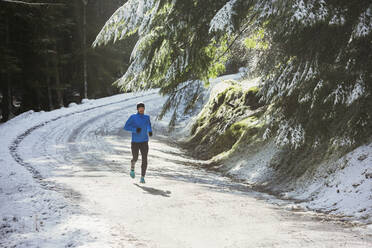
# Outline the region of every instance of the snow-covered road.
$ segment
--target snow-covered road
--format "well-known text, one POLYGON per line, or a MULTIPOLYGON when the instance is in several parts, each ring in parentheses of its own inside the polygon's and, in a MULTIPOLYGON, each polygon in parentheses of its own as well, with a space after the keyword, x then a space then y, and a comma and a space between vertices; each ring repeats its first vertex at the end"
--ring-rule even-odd
MULTIPOLYGON (((372 239, 367 230, 350 225, 343 225, 317 213, 289 210, 291 203, 277 200, 266 194, 255 192, 245 185, 195 166, 198 162, 184 156, 182 151, 165 135, 163 124, 152 119, 154 135, 150 141, 149 164, 145 185, 139 184, 140 159, 137 164, 137 176, 134 180, 129 177, 130 157, 130 134, 122 129, 126 120, 135 110, 135 103, 140 100, 146 103, 146 113, 153 117, 157 115, 165 99, 153 92, 143 95, 117 96, 108 103, 95 103, 90 106, 77 106, 63 110, 53 116, 48 112, 40 115, 49 115, 45 122, 23 123, 24 131, 6 134, 6 126, 1 126, 0 133, 6 138, 8 153, 0 152, 4 157, 0 162, 7 162, 9 172, 0 174, 2 178, 23 175, 21 169, 9 169, 18 166, 34 176, 35 185, 26 180, 15 190, 0 184, 1 201, 6 203, 1 206, 2 225, 10 225, 0 230, 14 230, 8 233, 0 231, 0 245, 7 247, 13 245, 20 247, 372 247, 372 239)), ((13 121, 14 126, 28 120, 27 115, 13 121)))

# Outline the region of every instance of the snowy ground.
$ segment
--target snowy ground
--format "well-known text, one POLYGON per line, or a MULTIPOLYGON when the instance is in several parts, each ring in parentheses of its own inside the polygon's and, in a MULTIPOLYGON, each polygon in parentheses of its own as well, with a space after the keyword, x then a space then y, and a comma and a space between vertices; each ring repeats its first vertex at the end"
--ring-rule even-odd
POLYGON ((184 156, 182 151, 165 135, 163 123, 153 120, 154 137, 150 140, 149 166, 146 185, 138 185, 140 161, 137 165, 137 176, 135 181, 128 176, 130 161, 130 134, 122 130, 125 121, 135 110, 135 103, 140 100, 146 102, 146 112, 152 116, 157 115, 165 99, 153 91, 139 94, 124 94, 102 99, 89 101, 83 104, 48 112, 27 112, 0 126, 1 145, 0 150, 0 247, 189 247, 370 247, 372 243, 371 230, 364 226, 342 225, 337 221, 327 220, 327 216, 309 211, 291 211, 293 203, 278 200, 270 196, 252 191, 247 185, 235 182, 230 179, 192 166, 200 162, 184 156))
POLYGON ((292 185, 293 191, 284 194, 285 197, 305 200, 301 205, 310 209, 320 210, 337 215, 344 216, 345 219, 358 220, 372 225, 372 143, 370 144, 361 146, 337 160, 322 164, 318 168, 315 172, 310 172, 305 174, 296 182, 292 185))
MULTIPOLYGON (((282 191, 280 197, 283 199, 293 199, 302 201, 302 204, 297 204, 296 208, 301 208, 314 210, 338 216, 344 220, 354 221, 358 221, 372 226, 372 143, 358 148, 335 161, 329 161, 322 164, 318 165, 314 172, 310 170, 296 180, 286 182, 282 190, 276 186, 275 191, 282 191), (293 190, 285 192, 289 188, 293 190)), ((257 151, 245 154, 244 156, 234 157, 221 166, 220 170, 224 171, 227 175, 253 185, 263 185, 268 182, 271 182, 276 173, 270 165, 271 162, 279 152, 275 144, 268 143, 257 151)))
MULTIPOLYGON (((297 208, 310 209, 338 216, 344 220, 358 221, 372 226, 372 143, 358 147, 339 159, 326 161, 321 164, 314 166, 315 170, 309 170, 299 178, 295 180, 288 180, 284 185, 283 189, 276 186, 275 191, 282 191, 281 196, 282 199, 292 199, 303 202, 295 207, 297 208)), ((276 174, 271 165, 281 151, 273 142, 270 142, 259 148, 245 150, 245 154, 239 154, 220 166, 220 170, 226 175, 253 185, 257 184, 262 185, 268 182, 272 183, 272 181, 276 174)), ((211 95, 215 95, 225 89, 228 84, 221 82, 213 87, 211 95)), ((243 87, 248 88, 257 85, 257 79, 244 82, 243 87)))

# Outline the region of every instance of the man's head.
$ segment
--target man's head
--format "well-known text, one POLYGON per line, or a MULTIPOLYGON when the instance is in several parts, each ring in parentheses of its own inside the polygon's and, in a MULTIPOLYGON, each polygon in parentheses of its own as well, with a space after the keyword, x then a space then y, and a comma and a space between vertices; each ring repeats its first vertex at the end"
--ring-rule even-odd
POLYGON ((144 114, 145 108, 145 106, 143 102, 139 102, 138 104, 137 102, 137 109, 138 113, 143 114, 144 114))

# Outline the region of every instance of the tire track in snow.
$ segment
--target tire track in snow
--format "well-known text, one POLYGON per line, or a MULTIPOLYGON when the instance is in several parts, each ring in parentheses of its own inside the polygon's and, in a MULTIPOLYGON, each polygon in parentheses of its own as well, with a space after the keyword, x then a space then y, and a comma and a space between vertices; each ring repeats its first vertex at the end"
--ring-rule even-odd
MULTIPOLYGON (((213 178, 209 179, 206 174, 202 173, 198 175, 194 173, 188 174, 181 171, 174 173, 174 167, 172 171, 173 175, 167 177, 164 173, 168 169, 163 166, 158 168, 163 171, 162 177, 168 178, 173 178, 174 184, 171 185, 175 187, 171 189, 175 199, 176 199, 168 209, 175 217, 179 209, 185 213, 191 213, 189 211, 196 213, 188 217, 197 219, 203 217, 203 214, 209 216, 206 222, 200 222, 203 224, 207 223, 211 227, 215 228, 215 224, 221 224, 223 227, 225 223, 229 223, 230 227, 234 227, 234 221, 229 221, 225 217, 223 213, 226 209, 232 209, 232 213, 236 212, 236 220, 242 220, 241 225, 256 221, 257 224, 261 220, 252 216, 259 213, 253 213, 254 208, 258 206, 263 206, 255 202, 249 201, 249 199, 238 193, 241 193, 233 186, 240 186, 233 183, 231 183, 231 188, 225 187, 230 185, 230 183, 226 182, 226 186, 220 183, 213 178), (177 200, 175 192, 178 191, 183 193, 188 192, 190 197, 184 201, 183 196, 177 200), (201 207, 197 208, 193 211, 189 210, 189 207, 197 206, 198 203, 201 207), (189 175, 194 179, 193 184, 185 184, 190 181, 189 175), (244 210, 251 205, 252 214, 244 210), (243 219, 248 217, 248 221, 243 223, 243 219), (229 202, 234 202, 231 205, 227 204, 229 202), (207 209, 207 212, 203 212, 203 209, 207 209), (202 180, 196 180, 193 178, 198 178, 202 180), (185 191, 180 191, 181 187, 185 191), (178 187, 174 186, 174 185, 178 184, 178 187), (190 202, 194 204, 190 206, 190 202), (219 187, 224 186, 222 189, 219 187), (221 193, 225 193, 222 196, 221 193)), ((279 219, 275 217, 274 212, 266 209, 267 216, 272 213, 273 218, 264 219, 267 222, 271 222, 277 226, 275 230, 286 230, 286 228, 293 231, 292 235, 289 231, 289 234, 283 233, 277 235, 275 240, 274 238, 260 241, 259 239, 254 240, 255 244, 251 247, 296 247, 300 246, 307 247, 312 247, 322 245, 322 247, 338 247, 342 246, 343 241, 345 247, 351 244, 356 244, 352 247, 361 247, 361 241, 356 238, 354 241, 348 241, 348 238, 352 238, 353 234, 339 234, 333 239, 324 239, 315 233, 307 234, 309 228, 298 226, 293 226, 292 222, 290 218, 295 218, 295 217, 286 213, 281 213, 281 218, 284 220, 278 223, 279 219), (280 237, 285 237, 290 239, 290 241, 285 241, 280 237), (280 224, 284 223, 289 222, 286 226, 281 227, 280 224), (340 236, 344 235, 344 239, 340 236), (320 242, 327 242, 324 244, 320 242)), ((29 166, 31 170, 35 170, 35 178, 43 179, 42 175, 32 165, 25 162, 17 151, 17 150, 24 139, 34 131, 46 125, 65 117, 95 109, 105 106, 120 103, 116 102, 76 112, 61 116, 33 127, 16 137, 19 138, 18 144, 13 147, 15 155, 24 163, 29 166)), ((89 129, 92 123, 119 110, 111 110, 101 114, 97 112, 98 116, 92 116, 89 120, 85 118, 83 119, 81 124, 76 124, 72 129, 72 134, 66 139, 70 141, 79 141, 77 134, 80 134, 80 137, 85 138, 84 132, 89 134, 89 129)), ((130 242, 136 242, 136 247, 140 247, 141 235, 137 235, 136 231, 132 231, 133 226, 128 224, 120 235, 130 242)), ((232 236, 236 238, 233 245, 230 241, 230 246, 235 247, 242 247, 243 245, 250 246, 245 242, 251 242, 239 236, 232 236)), ((73 152, 78 154, 80 151, 78 146, 76 143, 75 147, 69 145, 66 151, 70 148, 73 152)), ((142 196, 142 199, 148 198, 151 203, 155 200, 151 194, 142 196)), ((113 220, 112 225, 113 230, 116 230, 118 227, 117 223, 113 220)), ((312 222, 313 224, 312 228, 316 231, 319 226, 312 222)), ((126 191, 124 190, 119 192, 122 195, 129 192, 134 193, 131 191, 126 191)), ((147 242, 152 242, 151 239, 144 241, 143 246, 146 247, 147 242)), ((158 185, 162 186, 165 181, 158 181, 158 185)), ((104 192, 97 196, 100 197, 104 196, 104 192)), ((185 242, 183 247, 190 247, 185 242)), ((186 221, 185 226, 191 223, 186 221)), ((67 187, 62 187, 65 192, 67 187)), ((80 183, 79 179, 74 179, 80 183)), ((158 212, 161 217, 162 212, 158 212)), ((155 217, 152 221, 157 221, 155 217)), ((171 220, 168 224, 173 224, 171 220)), ((179 243, 184 240, 179 239, 179 243)), ((103 183, 99 186, 105 186, 103 183)), ((127 101, 130 99, 126 99, 123 101, 127 101)), ((106 163, 105 166, 110 167, 106 163)), ((108 204, 112 206, 116 204, 108 204)), ((255 235, 259 235, 256 231, 255 235)), ((60 189, 53 189, 58 191, 60 189)), ((150 218, 152 216, 146 216, 150 218)), ((251 226, 245 225, 245 226, 249 227, 251 226)), ((122 110, 123 106, 119 111, 122 110)), ((18 140, 16 139, 14 143, 18 140)), ((155 178, 154 181, 156 183, 155 178)))
MULTIPOLYGON (((67 140, 69 147, 70 154, 80 154, 86 150, 81 150, 79 149, 79 145, 77 143, 83 132, 85 130, 95 122, 107 116, 114 114, 114 113, 122 111, 127 108, 133 107, 133 103, 130 103, 130 104, 123 106, 119 109, 112 110, 107 112, 103 114, 98 115, 88 119, 75 128, 74 129, 67 140)), ((110 163, 104 163, 106 162, 102 163, 101 164, 113 171, 118 171, 118 168, 110 165, 110 163)), ((146 103, 149 104, 149 102, 159 100, 156 98, 150 98, 146 100, 146 103)), ((101 161, 95 157, 92 155, 88 155, 89 159, 93 159, 99 162, 101 161)), ((97 144, 97 141, 93 143, 97 144)), ((82 165, 81 163, 80 166, 82 165)))
POLYGON ((31 173, 32 177, 40 183, 43 188, 50 189, 56 189, 55 185, 49 186, 45 183, 41 183, 42 180, 45 179, 40 172, 36 169, 29 163, 25 162, 23 158, 19 155, 18 149, 23 140, 33 132, 38 129, 58 120, 78 114, 86 112, 100 108, 121 103, 151 95, 158 95, 158 93, 149 93, 149 94, 127 98, 123 100, 115 102, 92 107, 87 109, 81 110, 67 114, 63 115, 57 117, 39 124, 32 127, 28 129, 21 134, 16 137, 9 147, 10 154, 16 162, 20 165, 24 167, 31 173))

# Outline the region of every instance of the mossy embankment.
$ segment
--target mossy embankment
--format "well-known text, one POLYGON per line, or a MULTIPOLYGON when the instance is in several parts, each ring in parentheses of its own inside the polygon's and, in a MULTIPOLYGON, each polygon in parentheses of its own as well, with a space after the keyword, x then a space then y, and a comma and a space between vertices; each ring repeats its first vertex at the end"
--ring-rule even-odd
POLYGON ((190 137, 182 143, 189 151, 193 157, 208 161, 208 165, 243 179, 256 171, 261 169, 270 170, 270 178, 257 180, 253 182, 263 183, 272 190, 287 190, 295 180, 305 174, 316 170, 320 164, 337 159, 344 153, 336 150, 324 143, 319 144, 317 148, 306 144, 298 149, 294 149, 288 146, 276 146, 273 138, 264 139, 264 134, 267 129, 267 120, 273 109, 269 106, 260 103, 258 93, 259 89, 257 86, 247 87, 242 83, 231 80, 224 82, 226 88, 211 97, 197 117, 191 128, 190 137))
POLYGON ((254 86, 244 89, 240 83, 233 81, 225 81, 224 83, 229 85, 225 89, 214 97, 210 99, 201 112, 191 129, 191 137, 184 143, 191 151, 194 157, 207 160, 212 160, 216 162, 228 157, 242 144, 254 144, 262 142, 262 134, 264 121, 263 118, 266 108, 260 103, 257 95, 258 87, 254 86), (219 159, 215 158, 218 154, 219 159))
MULTIPOLYGON (((193 157, 206 160, 199 165, 221 172, 225 175, 246 183, 259 190, 274 194, 280 198, 296 200, 308 208, 327 213, 330 212, 351 217, 366 223, 372 221, 372 212, 365 206, 370 206, 371 196, 370 191, 372 170, 370 167, 368 155, 372 145, 357 147, 340 147, 326 134, 318 137, 317 142, 313 142, 312 132, 303 135, 304 140, 300 146, 292 146, 284 141, 291 139, 296 139, 295 135, 302 136, 301 132, 288 132, 278 125, 272 125, 278 120, 273 119, 273 112, 277 111, 274 104, 270 105, 264 105, 260 103, 258 94, 259 90, 256 86, 244 85, 244 82, 226 81, 220 83, 222 87, 216 86, 212 89, 209 100, 191 125, 189 138, 182 142, 193 157)), ((329 122, 328 129, 337 128, 334 122, 329 122)), ((308 115, 305 110, 300 117, 308 115)))

